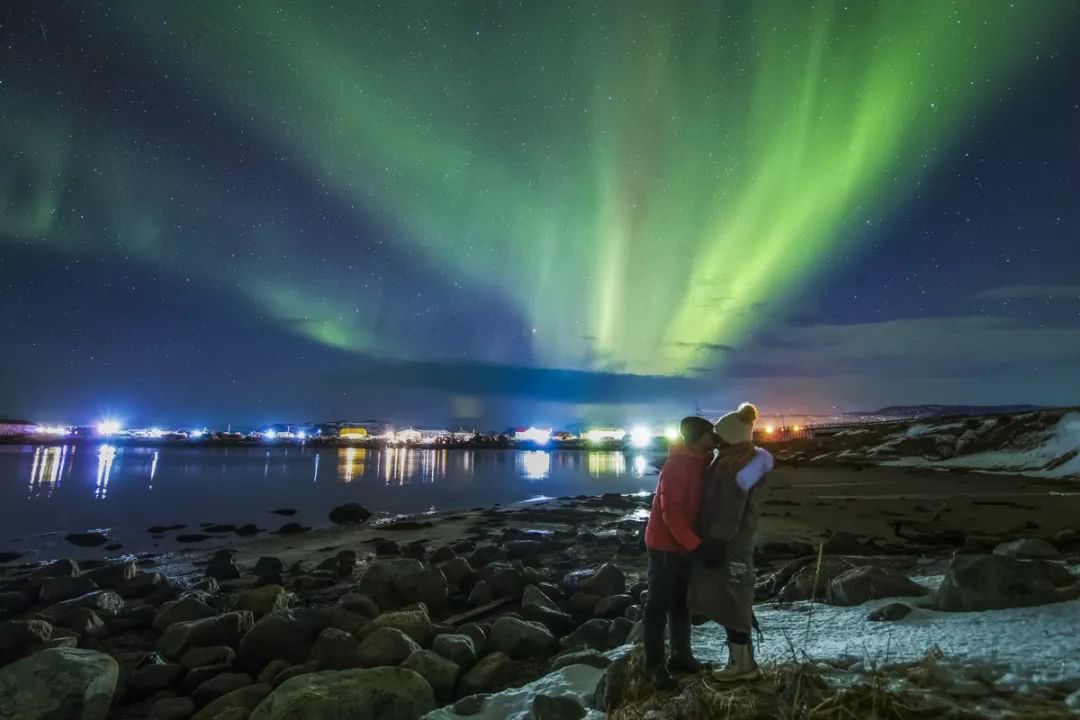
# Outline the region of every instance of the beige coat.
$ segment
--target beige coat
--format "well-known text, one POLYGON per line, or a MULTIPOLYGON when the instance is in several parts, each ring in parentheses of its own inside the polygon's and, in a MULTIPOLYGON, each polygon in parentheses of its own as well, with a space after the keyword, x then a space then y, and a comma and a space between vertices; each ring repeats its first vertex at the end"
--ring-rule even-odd
POLYGON ((733 630, 750 633, 752 627, 755 575, 753 561, 755 537, 759 516, 759 503, 764 479, 747 493, 736 484, 734 473, 722 463, 714 463, 706 472, 701 513, 700 532, 701 536, 727 541, 726 563, 721 567, 706 567, 700 558, 695 559, 688 596, 688 603, 692 612, 705 617, 733 630))

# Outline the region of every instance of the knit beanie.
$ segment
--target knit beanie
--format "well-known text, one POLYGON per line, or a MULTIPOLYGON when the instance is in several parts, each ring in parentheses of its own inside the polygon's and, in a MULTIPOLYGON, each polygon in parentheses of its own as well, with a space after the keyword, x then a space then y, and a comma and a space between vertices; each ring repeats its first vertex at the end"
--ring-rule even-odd
POLYGON ((758 412, 755 406, 749 403, 742 403, 736 412, 729 413, 720 418, 714 425, 714 430, 724 442, 732 445, 744 442, 752 442, 754 421, 758 418, 758 412))

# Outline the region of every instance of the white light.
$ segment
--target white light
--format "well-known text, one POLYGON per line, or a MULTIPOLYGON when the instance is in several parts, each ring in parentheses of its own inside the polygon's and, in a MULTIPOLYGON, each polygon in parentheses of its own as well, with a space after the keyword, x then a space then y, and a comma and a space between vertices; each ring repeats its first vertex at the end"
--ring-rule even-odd
POLYGON ((672 426, 665 429, 665 437, 670 441, 675 441, 679 439, 679 431, 677 427, 672 426))
POLYGON ((70 434, 70 430, 62 426, 55 426, 44 425, 35 427, 35 433, 56 436, 66 436, 70 434))
POLYGON ((263 437, 267 440, 273 440, 277 437, 277 433, 273 430, 267 430, 263 432, 263 437))
POLYGON ((586 437, 590 443, 601 443, 607 441, 621 441, 625 438, 626 434, 625 430, 619 429, 593 429, 586 432, 586 437))
POLYGON ((108 436, 118 433, 121 429, 121 424, 117 421, 113 419, 105 419, 98 423, 96 430, 99 435, 108 436))
POLYGON ((205 430, 198 429, 190 430, 189 436, 193 439, 198 439, 202 437, 206 434, 205 430))
POLYGON ((151 428, 147 431, 147 435, 151 438, 161 438, 164 433, 161 429, 155 427, 151 428))
POLYGON ((648 446, 652 441, 652 433, 649 428, 642 426, 637 426, 632 429, 630 434, 632 447, 643 448, 648 446))
POLYGON ((302 440, 306 439, 307 435, 305 431, 298 431, 296 435, 297 439, 302 440))
POLYGON ((540 445, 545 445, 551 440, 551 428, 542 429, 529 426, 526 430, 516 433, 516 438, 520 441, 531 442, 540 445))

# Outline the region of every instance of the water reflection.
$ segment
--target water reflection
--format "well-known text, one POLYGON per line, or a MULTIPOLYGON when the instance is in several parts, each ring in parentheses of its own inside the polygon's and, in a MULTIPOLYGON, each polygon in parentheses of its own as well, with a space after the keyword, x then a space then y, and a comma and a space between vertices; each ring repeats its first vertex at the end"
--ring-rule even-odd
POLYGON ((646 475, 649 468, 647 461, 644 455, 638 454, 633 461, 634 477, 639 478, 643 477, 646 475))
POLYGON ((447 478, 447 465, 448 451, 444 449, 411 449, 400 447, 387 449, 378 455, 377 474, 381 475, 385 485, 403 485, 417 481, 423 485, 447 478))
POLYGON ((39 447, 35 449, 31 470, 28 492, 28 499, 39 497, 43 494, 47 497, 51 497, 55 489, 60 483, 68 452, 68 446, 39 447))
POLYGON ((153 452, 149 477, 149 489, 153 489, 153 483, 157 470, 160 451, 154 450, 153 452))
POLYGON ((549 453, 541 450, 527 451, 518 456, 518 470, 526 479, 533 480, 545 479, 549 476, 551 467, 551 457, 549 453))
POLYGON ((367 452, 366 448, 347 447, 349 448, 339 448, 338 453, 338 476, 340 480, 346 483, 352 482, 354 478, 360 477, 365 473, 367 452))
POLYGON ((117 447, 106 444, 99 447, 98 455, 98 463, 97 478, 94 495, 95 499, 104 500, 107 496, 108 486, 113 466, 114 460, 117 454, 117 447))
POLYGON ((626 458, 624 454, 620 452, 589 452, 587 459, 587 464, 589 475, 595 478, 604 475, 613 475, 617 478, 621 477, 626 474, 626 458))

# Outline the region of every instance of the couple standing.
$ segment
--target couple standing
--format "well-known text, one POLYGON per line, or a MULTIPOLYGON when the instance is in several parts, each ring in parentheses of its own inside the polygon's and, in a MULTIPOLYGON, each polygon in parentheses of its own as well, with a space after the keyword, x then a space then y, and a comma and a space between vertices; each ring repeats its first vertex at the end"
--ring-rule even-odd
POLYGON ((754 660, 750 634, 753 623, 754 570, 753 565, 754 536, 759 515, 757 491, 774 463, 768 451, 752 446, 753 425, 759 414, 753 405, 743 403, 737 411, 724 416, 714 425, 702 417, 685 417, 680 424, 681 441, 674 445, 661 472, 644 538, 649 554, 648 591, 643 620, 645 672, 660 690, 675 687, 671 674, 695 673, 703 668, 692 655, 690 636, 692 612, 719 623, 726 629, 729 652, 728 666, 712 673, 715 680, 732 682, 757 678, 758 670, 754 660), (665 625, 670 629, 671 654, 665 665, 665 625))

